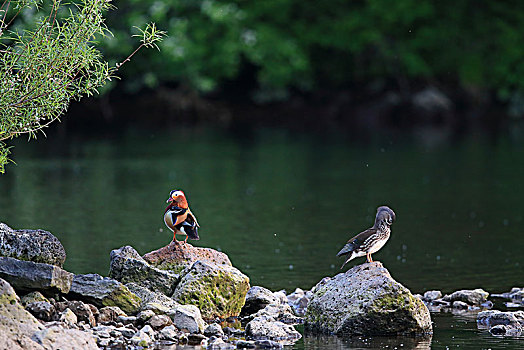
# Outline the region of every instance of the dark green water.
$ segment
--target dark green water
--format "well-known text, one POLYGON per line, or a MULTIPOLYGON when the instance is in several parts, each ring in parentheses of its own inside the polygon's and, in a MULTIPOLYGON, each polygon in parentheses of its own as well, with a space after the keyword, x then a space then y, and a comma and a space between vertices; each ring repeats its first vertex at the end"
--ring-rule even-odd
MULTIPOLYGON (((183 188, 201 225, 199 246, 212 247, 226 252, 236 266, 249 276, 253 285, 263 285, 273 290, 286 289, 289 293, 297 287, 308 289, 324 277, 337 274, 342 260, 334 256, 349 237, 372 225, 377 205, 389 205, 398 214, 389 243, 373 257, 382 262, 396 279, 417 294, 435 288, 447 292, 459 289, 480 287, 490 292, 502 292, 524 284, 524 237, 522 230, 524 215, 524 153, 522 146, 503 141, 493 144, 479 138, 431 148, 399 136, 371 145, 357 145, 334 135, 298 134, 274 130, 262 130, 241 135, 206 129, 183 129, 161 132, 133 130, 105 139, 74 137, 57 140, 57 136, 32 141, 18 140, 14 148, 16 166, 8 166, 7 174, 0 176, 0 220, 15 228, 41 228, 51 231, 62 241, 68 254, 65 268, 76 273, 96 272, 107 276, 110 250, 130 244, 142 254, 168 244, 172 236, 164 226, 162 217, 169 190, 183 188)), ((435 333, 431 340, 389 339, 366 339, 346 341, 335 338, 306 337, 296 345, 297 349, 398 347, 441 348, 524 348, 524 340, 497 338, 477 329, 473 318, 463 322, 460 316, 434 315, 435 333)), ((350 266, 365 262, 357 258, 350 266)))

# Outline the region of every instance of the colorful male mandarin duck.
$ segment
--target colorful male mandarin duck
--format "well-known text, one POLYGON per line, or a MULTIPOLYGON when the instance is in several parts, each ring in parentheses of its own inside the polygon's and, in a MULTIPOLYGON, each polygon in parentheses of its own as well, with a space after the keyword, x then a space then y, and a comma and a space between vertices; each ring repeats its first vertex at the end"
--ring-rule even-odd
POLYGON ((366 256, 368 262, 373 262, 371 255, 383 247, 389 238, 391 231, 390 227, 396 218, 395 214, 392 209, 386 206, 380 206, 377 210, 375 222, 373 226, 350 239, 344 247, 338 252, 337 256, 347 255, 347 258, 340 269, 342 269, 347 262, 357 257, 366 256))
POLYGON ((199 225, 196 218, 189 208, 185 194, 179 190, 171 190, 169 199, 167 201, 169 204, 164 213, 164 221, 166 225, 174 234, 173 241, 176 241, 176 234, 187 236, 184 241, 185 243, 189 237, 193 240, 199 240, 198 231, 199 225))

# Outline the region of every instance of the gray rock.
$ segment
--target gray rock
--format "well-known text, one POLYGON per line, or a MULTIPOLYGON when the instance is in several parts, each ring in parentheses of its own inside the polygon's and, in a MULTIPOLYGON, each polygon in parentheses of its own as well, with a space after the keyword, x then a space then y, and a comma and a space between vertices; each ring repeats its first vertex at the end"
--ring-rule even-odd
POLYGON ((130 338, 130 342, 138 346, 144 347, 148 347, 151 343, 152 345, 153 340, 150 335, 146 332, 139 330, 134 336, 130 338))
POLYGON ((245 316, 254 314, 260 310, 265 308, 268 304, 278 304, 279 300, 271 291, 263 287, 259 286, 252 286, 248 291, 245 299, 245 303, 241 311, 241 316, 245 316))
POLYGON ((174 325, 179 329, 186 332, 191 333, 202 333, 205 327, 205 323, 202 318, 199 310, 196 306, 192 305, 178 305, 176 308, 169 310, 168 314, 172 320, 174 325))
POLYGON ((516 328, 520 328, 524 327, 524 311, 517 311, 509 312, 511 311, 504 312, 497 310, 488 310, 477 313, 477 323, 480 325, 486 326, 490 328, 499 325, 503 325, 510 326, 516 328))
POLYGON ((162 270, 152 266, 141 257, 135 249, 130 246, 125 246, 111 251, 110 257, 111 259, 109 276, 123 283, 135 283, 150 290, 168 295, 172 295, 179 280, 179 275, 166 270, 162 270))
POLYGON ((326 281, 322 281, 315 286, 313 296, 308 306, 305 319, 306 327, 312 331, 334 333, 342 336, 367 335, 423 334, 432 332, 432 326, 429 311, 422 301, 414 297, 409 290, 393 279, 387 270, 378 261, 359 265, 326 281))
POLYGON ((55 265, 62 267, 66 258, 66 253, 64 248, 58 239, 52 233, 42 230, 13 230, 4 223, 0 223, 0 256, 15 258, 15 259, 55 265))
POLYGON ((497 325, 489 329, 491 334, 496 335, 505 335, 507 330, 507 327, 503 325, 497 325))
POLYGON ((210 338, 207 341, 206 349, 213 350, 221 350, 232 349, 236 349, 235 345, 234 345, 230 343, 226 343, 223 339, 219 337, 214 336, 210 338))
POLYGON ((455 309, 468 309, 469 305, 468 304, 464 302, 459 300, 456 300, 452 302, 452 307, 455 309))
POLYGON ((94 350, 98 350, 95 338, 89 333, 74 329, 66 329, 56 326, 51 327, 35 332, 33 338, 37 343, 41 345, 46 349, 75 350, 79 349, 94 350))
POLYGON ((461 301, 466 303, 470 305, 479 305, 483 303, 488 299, 489 293, 481 289, 476 289, 474 290, 462 290, 456 291, 449 295, 444 296, 443 300, 448 301, 452 303, 455 301, 461 301))
POLYGON ((304 316, 306 312, 308 303, 309 303, 309 298, 307 294, 301 289, 300 288, 296 288, 294 292, 287 296, 287 301, 288 303, 292 308, 296 315, 300 316, 304 316))
POLYGON ((209 325, 204 329, 204 335, 207 337, 215 336, 220 337, 224 336, 224 333, 221 326, 217 323, 213 323, 209 325))
POLYGON ((163 340, 176 341, 178 340, 178 332, 175 326, 173 325, 169 325, 171 326, 164 327, 159 333, 159 338, 163 340))
POLYGON ((83 321, 88 324, 92 327, 95 327, 97 324, 95 316, 93 313, 91 308, 86 304, 80 301, 75 300, 67 302, 67 306, 77 317, 78 321, 83 321))
POLYGON ((21 302, 23 306, 25 306, 33 302, 42 301, 49 302, 49 300, 39 292, 37 291, 33 291, 21 297, 21 302))
POLYGON ((252 349, 256 348, 256 346, 255 341, 242 340, 238 340, 235 345, 239 349, 252 349))
POLYGON ((68 293, 72 284, 73 275, 57 266, 53 265, 28 261, 18 260, 14 258, 6 257, 0 257, 0 277, 7 281, 16 290, 25 291, 38 290, 45 294, 52 295, 58 293, 68 293))
POLYGON ((165 314, 171 309, 175 308, 180 304, 171 298, 163 294, 158 292, 154 292, 147 289, 134 283, 129 283, 125 285, 132 292, 138 296, 142 301, 140 308, 141 311, 147 310, 151 310, 158 314, 165 314))
POLYGON ((141 301, 139 297, 133 293, 125 286, 121 283, 113 279, 107 277, 103 277, 97 274, 87 274, 85 275, 75 275, 73 281, 69 294, 76 299, 80 299, 93 304, 99 307, 110 306, 117 306, 125 312, 129 314, 137 312, 140 306, 141 301))
POLYGON ((442 298, 442 294, 441 291, 436 290, 432 290, 430 291, 426 291, 423 296, 422 299, 424 301, 428 302, 432 302, 435 300, 442 298))
POLYGON ((45 301, 37 301, 29 304, 25 307, 27 311, 29 311, 32 315, 41 320, 48 322, 53 320, 55 315, 56 311, 55 307, 50 303, 45 301))
POLYGON ((134 325, 137 321, 137 317, 135 316, 120 316, 117 318, 117 322, 121 323, 124 325, 134 325))
POLYGON ((59 321, 66 324, 70 326, 73 325, 75 325, 78 321, 78 319, 74 312, 68 308, 65 309, 65 310, 61 312, 58 316, 58 321, 59 321))
POLYGON ((255 342, 256 346, 262 349, 282 349, 283 347, 284 346, 280 343, 272 340, 266 340, 268 339, 264 340, 258 340, 255 342))
POLYGON ((170 317, 166 315, 153 315, 147 322, 147 324, 151 326, 153 329, 158 330, 170 325, 173 324, 173 323, 170 317))
POLYGON ((181 273, 182 278, 177 286, 173 295, 173 299, 184 305, 189 304, 198 306, 203 317, 206 319, 226 318, 239 315, 245 301, 245 297, 249 289, 249 278, 234 267, 225 264, 217 265, 201 261, 197 261, 181 273))
POLYGON ((265 319, 261 318, 255 318, 255 319, 246 324, 246 335, 253 338, 258 339, 282 340, 295 341, 301 338, 301 334, 292 326, 283 323, 278 321, 269 321, 265 319))
POLYGON ((139 312, 136 317, 139 322, 144 323, 146 322, 152 317, 156 314, 153 310, 144 310, 140 312, 139 312))
POLYGON ((115 329, 116 330, 126 338, 131 338, 136 332, 135 330, 125 327, 120 327, 115 329))
POLYGON ((127 316, 125 312, 118 307, 116 306, 108 306, 104 307, 99 310, 98 321, 100 323, 102 323, 117 322, 120 316, 124 316, 125 317, 127 316))
MULTIPOLYGON (((203 340, 206 339, 207 339, 204 335, 196 333, 195 333, 187 335, 187 340, 188 338, 187 344, 191 346, 196 346, 201 345, 203 340)), ((209 347, 208 349, 210 349, 209 347)))

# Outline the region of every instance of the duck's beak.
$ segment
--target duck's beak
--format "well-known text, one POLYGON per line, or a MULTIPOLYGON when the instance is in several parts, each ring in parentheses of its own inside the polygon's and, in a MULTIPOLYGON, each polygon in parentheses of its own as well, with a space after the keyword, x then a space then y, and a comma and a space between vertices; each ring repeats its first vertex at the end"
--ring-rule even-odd
POLYGON ((172 203, 173 202, 173 198, 169 197, 171 198, 167 198, 169 199, 165 202, 168 203, 172 203))

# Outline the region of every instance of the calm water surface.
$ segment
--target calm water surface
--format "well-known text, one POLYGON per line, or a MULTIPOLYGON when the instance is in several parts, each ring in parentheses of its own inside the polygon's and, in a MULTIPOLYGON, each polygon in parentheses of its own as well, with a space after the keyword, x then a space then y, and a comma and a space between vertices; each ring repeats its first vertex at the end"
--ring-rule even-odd
MULTIPOLYGON (((169 190, 177 188, 184 190, 201 225, 199 246, 210 247, 226 252, 234 264, 251 278, 251 284, 291 292, 297 287, 309 289, 324 277, 338 274, 342 260, 334 256, 349 237, 372 225, 377 205, 389 205, 398 214, 389 243, 373 257, 381 261, 396 279, 416 293, 437 289, 446 293, 459 289, 481 287, 493 293, 524 285, 524 238, 522 231, 524 216, 524 148, 502 140, 494 144, 478 138, 431 148, 398 136, 387 138, 373 145, 357 145, 334 135, 299 134, 275 130, 260 130, 240 135, 203 128, 162 131, 133 130, 105 139, 69 135, 66 140, 53 136, 29 142, 19 139, 14 148, 16 166, 8 166, 7 174, 0 176, 0 220, 15 228, 41 228, 51 231, 63 242, 68 255, 65 268, 76 273, 96 272, 107 276, 110 250, 130 244, 142 254, 168 244, 172 236, 164 226, 162 216, 169 190)), ((342 340, 335 337, 306 337, 295 345, 296 349, 411 348, 524 348, 524 339, 495 338, 476 327, 474 315, 432 314, 436 331, 432 339, 384 338, 342 340)), ((362 258, 348 265, 364 263, 362 258)))

